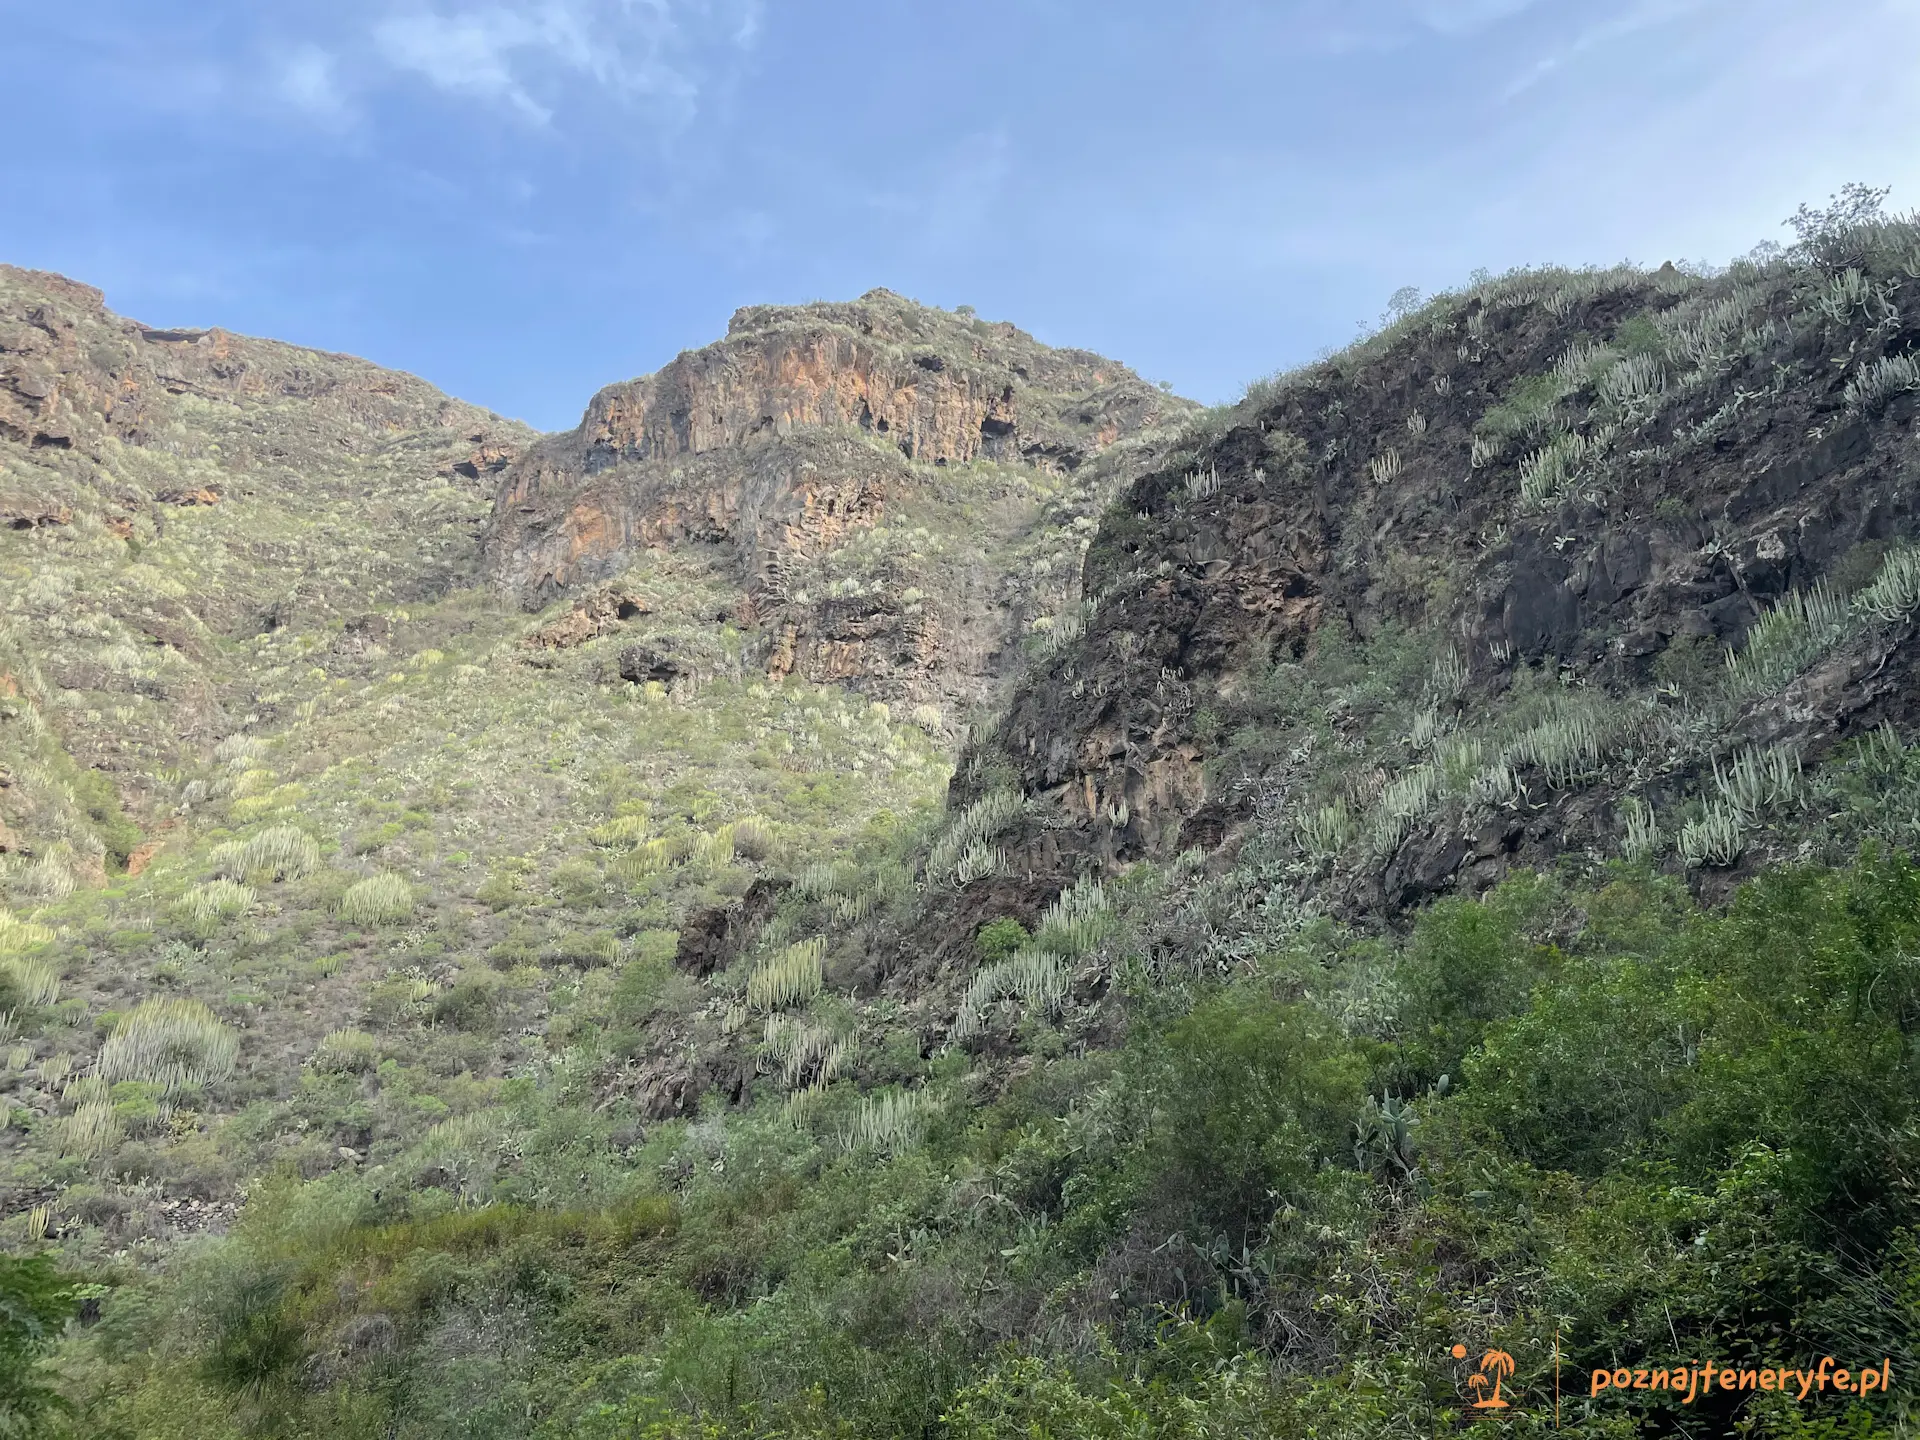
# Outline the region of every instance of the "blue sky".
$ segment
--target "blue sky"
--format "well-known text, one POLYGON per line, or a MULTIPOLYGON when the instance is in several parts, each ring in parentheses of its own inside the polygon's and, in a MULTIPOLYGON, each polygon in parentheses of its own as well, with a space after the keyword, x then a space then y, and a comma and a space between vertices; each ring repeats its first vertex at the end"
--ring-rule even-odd
POLYGON ((1203 401, 1233 398, 1248 380, 1350 340, 1400 285, 1445 289, 1477 266, 1728 258, 1772 237, 1793 207, 1855 179, 1894 186, 1895 206, 1920 205, 1920 0, 1190 0, 1170 5, 1124 0, 258 0, 0 0, 0 60, 16 119, 0 152, 0 260, 59 271, 104 287, 114 308, 153 324, 221 326, 365 356, 547 429, 571 425, 593 391, 719 336, 737 305, 853 296, 875 285, 1017 323, 1047 341, 1098 349, 1203 401))

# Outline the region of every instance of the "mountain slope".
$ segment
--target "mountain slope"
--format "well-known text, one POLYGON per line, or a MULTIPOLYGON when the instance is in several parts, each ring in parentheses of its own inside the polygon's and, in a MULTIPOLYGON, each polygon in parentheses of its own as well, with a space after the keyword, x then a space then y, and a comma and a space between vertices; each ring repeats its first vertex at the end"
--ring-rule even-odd
POLYGON ((14 704, 0 748, 20 778, 0 807, 26 848, 61 843, 97 881, 109 852, 116 865, 170 812, 172 797, 156 794, 156 775, 240 727, 271 723, 284 704, 278 686, 230 660, 231 644, 299 622, 308 627, 445 592, 466 570, 492 473, 532 437, 525 429, 444 396, 418 380, 353 360, 222 332, 155 331, 107 313, 98 291, 57 277, 0 266, 0 515, 10 527, 1 561, 10 618, 1 663, 14 704), (71 772, 79 772, 91 800, 75 805, 71 772))
POLYGON ((813 857, 905 844, 943 788, 964 709, 1005 682, 1027 625, 1065 606, 1097 513, 1153 442, 1129 407, 1189 412, 1112 364, 891 298, 765 314, 735 329, 763 340, 871 314, 898 331, 979 348, 1011 421, 962 452, 909 456, 829 417, 768 440, 724 436, 688 460, 712 495, 741 494, 772 473, 802 519, 822 492, 867 495, 825 525, 671 535, 674 477, 616 467, 599 475, 660 542, 597 557, 594 580, 532 615, 500 587, 509 521, 489 522, 485 492, 571 451, 391 371, 220 332, 155 332, 109 314, 97 292, 52 276, 6 271, 7 474, 15 522, 0 538, 9 613, 0 818, 8 908, 0 935, 14 1124, 0 1138, 14 1230, 47 1204, 51 1229, 78 1253, 164 1259, 180 1235, 225 1227, 241 1189, 281 1166, 307 1176, 387 1164, 444 1123, 490 1114, 508 1079, 579 1061, 592 1070, 590 1112, 634 1129, 751 1084, 762 1038, 735 1033, 744 972, 718 977, 813 857), (219 1062, 119 1062, 115 1046, 149 1021, 219 1062), (901 655, 835 635, 884 627, 912 636, 901 655), (1068 396, 1124 419, 1055 421, 1068 396), (898 716, 840 681, 910 700, 898 716))
POLYGON ((893 299, 745 314, 727 341, 596 399, 580 429, 510 459, 466 589, 217 649, 233 676, 281 697, 170 778, 181 834, 151 865, 50 897, 16 864, 0 948, 18 999, 5 1158, 10 1238, 38 1238, 109 1291, 56 1357, 96 1430, 131 1435, 957 1437, 1455 1434, 1485 1422, 1603 1434, 1905 1435, 1920 1350, 1920 972, 1920 750, 1909 732, 1920 565, 1913 491, 1920 224, 1832 214, 1790 251, 1716 273, 1530 270, 1437 298, 1351 350, 1166 432, 1141 428, 1160 401, 1121 373, 893 299), (1760 1387, 1810 1355, 1900 1379, 1878 1395, 1760 1387), (1714 1360, 1736 1383, 1699 1393, 1613 1390, 1613 1376, 1714 1360), (897 631, 917 604, 940 622, 911 663, 897 631), (1477 1421, 1492 1375, 1510 1408, 1477 1421))
MULTIPOLYGON (((992 746, 1103 862, 1258 838, 1332 870, 1302 881, 1344 913, 1391 911, 1457 887, 1473 891, 1567 851, 1619 851, 1633 815, 1671 845, 1691 823, 1728 814, 1714 776, 1747 756, 1808 772, 1848 737, 1913 722, 1912 542, 1917 529, 1911 364, 1904 232, 1895 226, 1818 264, 1738 267, 1711 281, 1673 272, 1524 273, 1409 316, 1355 352, 1257 389, 1131 490, 1102 529, 1087 562, 1085 632, 1049 674, 1017 692, 992 746), (1388 663, 1363 670, 1320 656, 1337 641, 1388 663)), ((1741 808, 1737 874, 1798 850, 1806 823, 1785 795, 1741 808)))

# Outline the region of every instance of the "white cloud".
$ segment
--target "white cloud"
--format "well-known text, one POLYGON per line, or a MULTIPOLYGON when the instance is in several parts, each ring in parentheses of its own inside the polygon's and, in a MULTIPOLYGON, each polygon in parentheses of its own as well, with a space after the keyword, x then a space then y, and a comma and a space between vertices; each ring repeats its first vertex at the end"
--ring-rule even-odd
POLYGON ((546 123, 551 113, 532 99, 517 80, 509 62, 513 52, 533 43, 539 33, 521 16, 496 10, 452 17, 426 13, 390 18, 375 26, 374 39, 383 57, 393 66, 418 73, 439 89, 507 102, 535 123, 546 123))
POLYGON ((1562 46, 1539 59, 1517 78, 1502 94, 1503 99, 1512 100, 1590 50, 1633 36, 1639 32, 1682 20, 1711 4, 1715 0, 1636 0, 1617 15, 1580 32, 1562 46))
POLYGON ((329 52, 313 44, 303 44, 280 60, 275 88, 280 98, 288 104, 316 118, 327 121, 337 121, 345 117, 346 103, 338 82, 336 58, 329 52))
POLYGON ((535 93, 551 94, 555 70, 576 82, 582 78, 621 99, 662 102, 683 119, 691 114, 699 93, 709 48, 748 50, 759 36, 760 0, 539 0, 535 3, 494 4, 451 11, 411 8, 375 23, 372 37, 382 58, 393 67, 419 75, 440 90, 506 104, 537 125, 547 123, 553 112, 535 93))
POLYGON ((1537 0, 1417 0, 1413 7, 1415 15, 1431 29, 1450 35, 1467 34, 1484 28, 1530 8, 1537 0))

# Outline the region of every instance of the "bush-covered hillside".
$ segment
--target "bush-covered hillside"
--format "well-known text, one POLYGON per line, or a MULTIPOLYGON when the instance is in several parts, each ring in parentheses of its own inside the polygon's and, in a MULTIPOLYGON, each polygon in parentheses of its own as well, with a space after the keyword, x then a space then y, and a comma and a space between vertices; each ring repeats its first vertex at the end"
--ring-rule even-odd
MULTIPOLYGON (((1536 1434, 1909 1435, 1920 1354, 1920 746, 1914 735, 1920 228, 1856 190, 1725 273, 1527 270, 1404 307, 1375 337, 1220 410, 1100 439, 1077 351, 1054 383, 1016 331, 906 310, 898 298, 747 314, 724 345, 597 398, 579 432, 485 457, 398 436, 352 449, 303 536, 350 535, 377 488, 500 474, 496 512, 468 492, 415 576, 346 564, 317 537, 280 552, 313 608, 201 610, 196 585, 256 586, 248 551, 207 563, 203 528, 242 509, 176 504, 151 542, 108 525, 117 452, 77 442, 66 518, 3 533, 14 615, 0 979, 7 1025, 0 1407, 23 1431, 122 1436, 1428 1437, 1486 1424, 1536 1434), (201 617, 197 650, 136 640, 128 570, 201 617), (741 433, 676 439, 645 416, 708 383, 741 433), (153 752, 100 749, 112 713, 203 716, 153 752), (921 327, 819 384, 780 367, 851 350, 870 319, 921 327), (900 659, 911 606, 1002 638, 900 659), (1881 1393, 1761 1383, 1823 1358, 1889 1377, 1881 1393), (1690 1399, 1630 1377, 1710 1361, 1736 1378, 1690 1399), (858 396, 872 418, 916 416, 924 455, 842 415, 858 396), (747 352, 786 379, 746 397, 747 352)), ((364 544, 403 563, 405 514, 364 544)))

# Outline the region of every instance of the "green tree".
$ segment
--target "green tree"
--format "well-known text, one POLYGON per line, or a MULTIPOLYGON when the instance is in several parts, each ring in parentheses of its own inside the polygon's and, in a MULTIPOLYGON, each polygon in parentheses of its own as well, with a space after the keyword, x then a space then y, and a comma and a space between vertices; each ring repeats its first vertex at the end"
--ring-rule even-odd
POLYGON ((76 1308, 72 1281, 58 1269, 49 1253, 22 1258, 0 1255, 0 1434, 9 1440, 43 1433, 50 1415, 68 1408, 64 1399, 52 1386, 42 1361, 76 1308))

